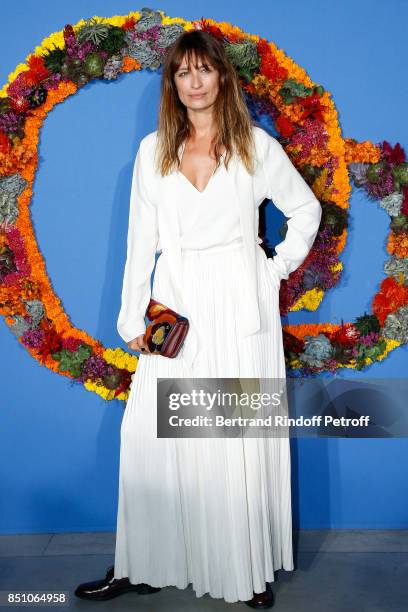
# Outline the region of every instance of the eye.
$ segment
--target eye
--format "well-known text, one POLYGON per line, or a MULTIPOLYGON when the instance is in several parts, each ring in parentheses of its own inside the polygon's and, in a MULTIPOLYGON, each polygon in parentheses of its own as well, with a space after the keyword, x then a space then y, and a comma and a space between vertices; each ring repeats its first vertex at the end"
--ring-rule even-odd
MULTIPOLYGON (((188 73, 188 71, 184 70, 178 73, 179 78, 180 77, 184 77, 183 76, 188 73)), ((212 71, 208 68, 204 66, 201 66, 200 69, 200 71, 204 70, 205 72, 209 72, 212 71)))

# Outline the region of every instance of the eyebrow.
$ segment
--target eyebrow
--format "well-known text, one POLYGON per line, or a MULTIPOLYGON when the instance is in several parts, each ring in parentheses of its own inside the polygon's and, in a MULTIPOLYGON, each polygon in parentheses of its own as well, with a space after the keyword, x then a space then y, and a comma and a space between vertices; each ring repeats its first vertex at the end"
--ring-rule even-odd
MULTIPOLYGON (((183 70, 187 70, 189 69, 188 66, 184 65, 185 66, 180 66, 177 70, 177 72, 179 72, 183 70)), ((205 67, 211 68, 212 66, 210 64, 206 64, 202 63, 198 65, 198 68, 205 67)))

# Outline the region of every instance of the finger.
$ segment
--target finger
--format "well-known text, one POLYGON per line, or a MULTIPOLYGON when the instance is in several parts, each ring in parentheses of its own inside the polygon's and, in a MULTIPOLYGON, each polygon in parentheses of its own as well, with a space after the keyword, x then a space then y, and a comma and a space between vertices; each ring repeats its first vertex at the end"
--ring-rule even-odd
POLYGON ((142 338, 139 342, 139 351, 143 353, 147 353, 149 352, 148 347, 146 343, 142 338))

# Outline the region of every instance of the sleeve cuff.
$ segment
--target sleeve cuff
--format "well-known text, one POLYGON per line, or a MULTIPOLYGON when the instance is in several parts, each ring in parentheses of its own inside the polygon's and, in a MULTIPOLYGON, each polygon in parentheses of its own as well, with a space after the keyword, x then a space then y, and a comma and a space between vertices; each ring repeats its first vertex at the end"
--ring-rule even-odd
POLYGON ((139 336, 145 333, 146 329, 146 325, 145 320, 138 317, 127 322, 123 323, 117 325, 117 330, 121 338, 127 343, 133 340, 139 336))

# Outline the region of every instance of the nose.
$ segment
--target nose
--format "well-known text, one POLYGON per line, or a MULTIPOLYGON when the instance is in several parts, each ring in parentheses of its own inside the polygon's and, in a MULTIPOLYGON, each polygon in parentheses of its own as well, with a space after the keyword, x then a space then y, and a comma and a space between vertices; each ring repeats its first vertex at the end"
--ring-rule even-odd
POLYGON ((201 85, 201 80, 199 71, 194 71, 193 69, 192 76, 192 87, 195 88, 200 87, 201 85))

